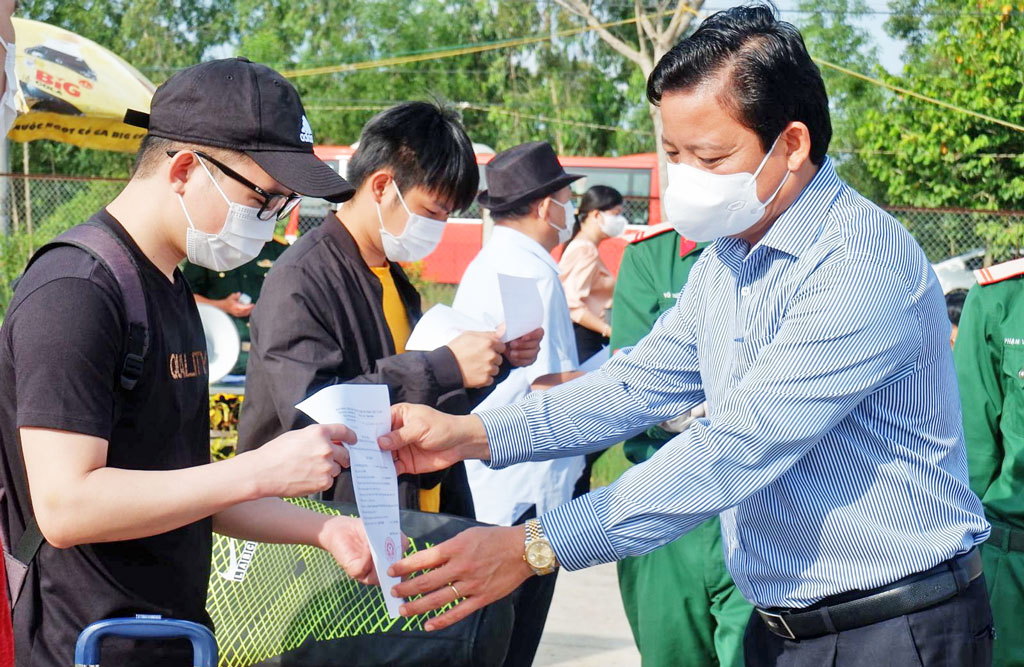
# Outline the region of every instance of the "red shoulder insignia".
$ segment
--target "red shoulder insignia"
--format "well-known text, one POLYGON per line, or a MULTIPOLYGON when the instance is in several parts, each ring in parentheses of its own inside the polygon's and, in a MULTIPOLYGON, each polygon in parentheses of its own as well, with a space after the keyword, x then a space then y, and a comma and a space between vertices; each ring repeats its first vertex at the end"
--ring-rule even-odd
POLYGON ((999 282, 1003 280, 1024 274, 1024 258, 1019 258, 986 268, 978 269, 973 272, 979 284, 983 285, 987 285, 999 282))
POLYGON ((660 235, 666 232, 673 231, 674 229, 670 223, 661 223, 656 225, 650 225, 642 229, 635 232, 633 238, 629 239, 629 243, 637 243, 660 235))

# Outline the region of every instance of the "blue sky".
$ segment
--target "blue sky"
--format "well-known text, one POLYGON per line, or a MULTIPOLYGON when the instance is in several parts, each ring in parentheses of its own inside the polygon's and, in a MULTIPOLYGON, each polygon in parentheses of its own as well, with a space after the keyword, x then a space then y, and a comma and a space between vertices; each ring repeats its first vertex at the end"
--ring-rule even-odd
MULTIPOLYGON (((877 13, 861 16, 856 23, 870 34, 878 49, 880 62, 886 70, 893 74, 900 74, 902 69, 901 56, 904 50, 904 44, 890 37, 884 30, 884 24, 888 17, 888 6, 885 0, 866 0, 870 10, 877 13)), ((799 0, 775 0, 781 16, 784 20, 797 24, 805 14, 796 10, 799 4, 799 0)), ((712 0, 705 5, 706 8, 727 6, 734 3, 723 3, 719 0, 712 0)))

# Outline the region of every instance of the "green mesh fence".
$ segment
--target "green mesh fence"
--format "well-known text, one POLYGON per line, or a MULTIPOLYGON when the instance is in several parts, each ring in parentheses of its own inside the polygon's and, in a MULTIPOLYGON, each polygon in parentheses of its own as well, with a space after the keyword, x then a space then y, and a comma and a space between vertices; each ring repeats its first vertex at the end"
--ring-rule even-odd
MULTIPOLYGON (((454 605, 418 617, 393 619, 388 616, 380 586, 363 586, 347 577, 329 553, 314 547, 297 545, 277 545, 243 541, 214 534, 207 608, 213 620, 220 652, 220 667, 247 667, 297 648, 310 639, 322 641, 386 632, 400 625, 400 631, 421 631, 426 620, 449 609, 454 605)), ((340 515, 337 510, 312 500, 292 499, 295 504, 326 514, 340 515)), ((432 545, 422 543, 411 546, 406 555, 432 545)))

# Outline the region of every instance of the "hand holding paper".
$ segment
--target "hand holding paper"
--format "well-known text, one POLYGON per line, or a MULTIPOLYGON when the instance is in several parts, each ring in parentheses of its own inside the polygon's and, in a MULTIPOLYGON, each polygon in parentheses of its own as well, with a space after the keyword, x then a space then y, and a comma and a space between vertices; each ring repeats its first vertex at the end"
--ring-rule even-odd
POLYGON ((442 304, 436 305, 425 313, 417 324, 405 346, 407 350, 430 351, 448 344, 460 334, 469 331, 499 331, 500 340, 504 343, 520 338, 540 328, 544 320, 544 307, 535 279, 498 274, 498 293, 495 300, 496 304, 500 301, 500 312, 465 313, 442 304))
POLYGON ((502 306, 504 313, 505 331, 501 341, 506 342, 516 339, 541 327, 544 320, 544 307, 535 279, 502 274, 498 274, 498 282, 502 306))
POLYGON ((388 567, 401 558, 405 543, 400 530, 398 499, 397 477, 392 453, 381 451, 377 444, 377 438, 390 430, 391 423, 389 390, 386 385, 351 385, 343 384, 327 387, 295 406, 318 422, 345 422, 356 434, 355 444, 346 445, 350 459, 356 500, 386 604, 390 615, 397 618, 400 601, 390 595, 390 590, 399 580, 386 574, 388 567))

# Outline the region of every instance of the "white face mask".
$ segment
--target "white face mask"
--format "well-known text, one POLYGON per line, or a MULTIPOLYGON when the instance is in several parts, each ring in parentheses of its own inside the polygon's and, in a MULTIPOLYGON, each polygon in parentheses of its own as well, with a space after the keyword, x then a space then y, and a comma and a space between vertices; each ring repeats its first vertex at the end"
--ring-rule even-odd
POLYGON ((376 204, 378 216, 380 223, 380 232, 386 257, 390 260, 396 262, 412 262, 422 259, 431 253, 436 248, 442 237, 445 227, 445 222, 412 213, 404 201, 400 191, 395 183, 396 192, 400 201, 408 214, 403 231, 399 236, 395 236, 384 227, 383 219, 379 203, 376 204))
POLYGON ((667 164, 668 184, 665 194, 665 209, 669 221, 679 234, 692 241, 703 242, 726 236, 731 236, 744 232, 760 221, 768 204, 772 202, 790 175, 788 169, 781 182, 766 202, 760 202, 757 193, 757 178, 778 142, 777 138, 754 173, 716 174, 682 164, 667 164))
POLYGON ((6 84, 0 100, 0 130, 5 136, 13 125, 17 116, 17 103, 16 98, 19 87, 15 71, 15 43, 7 43, 0 37, 0 43, 5 48, 6 54, 4 65, 6 84))
POLYGON ((603 211, 600 215, 600 228, 603 233, 613 238, 620 236, 625 231, 628 221, 622 214, 611 214, 603 211))
POLYGON ((575 206, 571 199, 564 204, 550 197, 550 201, 562 207, 565 213, 564 227, 560 227, 549 221, 546 222, 558 232, 558 244, 563 244, 568 242, 572 238, 573 222, 575 218, 575 206))
POLYGON ((223 227, 218 234, 203 233, 196 228, 186 208, 183 197, 177 194, 189 225, 186 238, 187 259, 193 264, 216 271, 226 271, 234 269, 256 258, 266 242, 272 239, 276 221, 272 218, 266 221, 259 220, 258 216, 259 208, 241 205, 229 200, 201 158, 197 158, 218 191, 229 205, 223 227))

